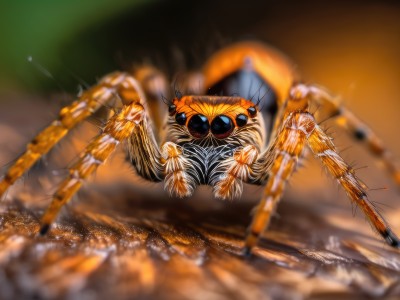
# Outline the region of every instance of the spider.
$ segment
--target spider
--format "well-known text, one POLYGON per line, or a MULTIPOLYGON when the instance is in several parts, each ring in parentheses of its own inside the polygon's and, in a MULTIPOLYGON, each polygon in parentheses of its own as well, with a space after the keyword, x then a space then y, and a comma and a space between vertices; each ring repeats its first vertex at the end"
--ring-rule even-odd
POLYGON ((374 229, 393 247, 399 247, 399 240, 369 199, 364 185, 356 176, 354 171, 339 155, 331 139, 317 123, 314 115, 310 111, 310 105, 316 104, 328 111, 328 117, 334 119, 357 139, 364 142, 370 151, 383 161, 387 169, 395 181, 400 184, 400 171, 376 134, 339 103, 339 99, 317 85, 301 83, 290 62, 280 53, 266 45, 256 42, 247 41, 234 44, 220 50, 210 57, 200 72, 188 74, 181 82, 181 88, 167 105, 161 105, 168 93, 166 76, 153 66, 142 66, 129 73, 117 72, 107 75, 94 86, 81 94, 77 100, 61 110, 57 119, 41 132, 27 145, 27 149, 8 170, 0 182, 0 196, 40 158, 50 150, 74 127, 105 106, 113 107, 100 134, 91 141, 75 164, 69 168, 69 175, 59 186, 41 220, 40 234, 46 234, 61 209, 81 187, 86 179, 102 165, 120 143, 126 142, 131 163, 141 177, 154 182, 164 181, 165 188, 172 195, 179 197, 190 197, 198 185, 210 185, 216 199, 233 199, 241 196, 244 183, 264 186, 263 195, 255 211, 244 242, 244 253, 249 255, 268 225, 285 188, 307 146, 343 188, 352 202, 360 208, 374 229), (156 138, 154 127, 160 131, 156 138), (252 100, 258 92, 258 101, 252 100), (166 121, 162 124, 163 110, 166 121))

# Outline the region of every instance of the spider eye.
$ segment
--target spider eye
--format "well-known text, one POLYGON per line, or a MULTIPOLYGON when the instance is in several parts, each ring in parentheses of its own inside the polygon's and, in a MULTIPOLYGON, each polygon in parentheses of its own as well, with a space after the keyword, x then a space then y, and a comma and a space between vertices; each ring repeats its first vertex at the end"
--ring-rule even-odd
POLYGON ((172 104, 168 107, 168 109, 170 116, 174 115, 176 112, 176 105, 172 104))
POLYGON ((252 106, 247 109, 247 110, 250 116, 251 118, 252 116, 252 118, 256 116, 257 112, 257 110, 255 106, 252 106))
POLYGON ((176 122, 180 125, 185 125, 186 121, 187 117, 186 119, 186 114, 184 112, 176 114, 175 118, 176 122))
POLYGON ((232 120, 228 117, 224 115, 220 115, 216 117, 215 117, 211 123, 211 131, 216 138, 221 139, 228 137, 233 130, 234 129, 234 125, 232 120))
POLYGON ((247 124, 248 118, 245 114, 238 114, 236 117, 236 122, 239 127, 241 127, 247 124))
POLYGON ((205 116, 200 114, 197 114, 190 118, 188 125, 188 129, 191 135, 197 138, 201 138, 206 136, 208 134, 210 126, 208 122, 208 120, 205 116))

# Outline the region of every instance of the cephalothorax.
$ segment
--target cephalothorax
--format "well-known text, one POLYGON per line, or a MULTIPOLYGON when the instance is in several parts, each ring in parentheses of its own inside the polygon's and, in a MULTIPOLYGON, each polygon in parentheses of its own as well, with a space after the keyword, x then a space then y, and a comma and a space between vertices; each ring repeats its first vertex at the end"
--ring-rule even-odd
POLYGON ((351 200, 358 205, 373 227, 391 246, 399 247, 399 240, 368 198, 365 185, 357 179, 354 171, 338 154, 330 138, 316 123, 314 115, 309 112, 309 105, 316 104, 323 107, 328 117, 335 119, 359 140, 365 142, 371 152, 384 162, 387 169, 396 182, 400 185, 400 171, 378 137, 350 112, 340 105, 336 98, 318 86, 300 83, 290 64, 279 52, 255 42, 242 42, 223 49, 212 56, 205 64, 201 71, 189 74, 179 83, 181 89, 166 106, 161 102, 168 91, 165 76, 153 66, 142 66, 130 74, 118 72, 106 76, 95 86, 83 93, 78 100, 61 110, 58 119, 33 139, 26 151, 7 172, 0 182, 0 195, 21 176, 75 126, 105 105, 110 106, 117 99, 121 100, 110 114, 102 131, 87 147, 78 160, 70 169, 69 175, 61 184, 54 195, 53 200, 42 218, 40 233, 45 234, 61 208, 77 192, 84 182, 111 154, 122 141, 127 143, 132 164, 140 176, 152 181, 164 181, 165 188, 173 195, 180 197, 189 197, 198 185, 204 184, 212 186, 214 196, 225 200, 241 197, 243 183, 247 183, 266 186, 262 198, 256 209, 245 242, 245 251, 249 254, 269 223, 287 183, 307 145, 344 189, 351 200), (163 122, 163 107, 167 120, 163 122), (155 137, 154 128, 160 133, 155 137))

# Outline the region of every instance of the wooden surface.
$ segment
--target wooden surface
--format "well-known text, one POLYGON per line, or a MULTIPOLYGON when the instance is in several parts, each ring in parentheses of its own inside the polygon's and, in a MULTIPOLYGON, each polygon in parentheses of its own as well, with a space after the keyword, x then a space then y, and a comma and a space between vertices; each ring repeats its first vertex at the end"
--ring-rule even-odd
MULTIPOLYGON (((338 193, 336 188, 312 160, 298 173, 278 210, 278 214, 251 258, 246 259, 240 255, 245 230, 250 220, 250 211, 262 190, 247 187, 244 199, 232 203, 213 200, 210 191, 204 187, 191 199, 177 200, 169 199, 161 186, 138 180, 120 154, 111 160, 64 211, 48 235, 44 237, 37 236, 39 218, 50 198, 51 191, 62 177, 66 163, 71 160, 70 148, 81 148, 88 139, 85 134, 78 137, 78 132, 93 132, 94 126, 87 124, 49 155, 47 159, 14 187, 0 205, 0 299, 34 298, 39 299, 179 299, 335 299, 351 299, 363 297, 385 297, 394 299, 400 296, 400 252, 385 245, 358 213, 355 219, 344 193, 338 193)), ((4 163, 12 159, 35 132, 52 118, 47 104, 38 101, 34 108, 18 111, 21 104, 8 106, 8 113, 1 111, 1 143, 0 161, 4 163), (19 120, 27 122, 22 126, 19 120)), ((391 207, 381 206, 391 222, 399 231, 400 210, 396 190, 372 192, 373 199, 391 207)), ((369 158, 360 151, 359 159, 369 158)), ((377 173, 386 181, 381 171, 377 169, 377 173)))

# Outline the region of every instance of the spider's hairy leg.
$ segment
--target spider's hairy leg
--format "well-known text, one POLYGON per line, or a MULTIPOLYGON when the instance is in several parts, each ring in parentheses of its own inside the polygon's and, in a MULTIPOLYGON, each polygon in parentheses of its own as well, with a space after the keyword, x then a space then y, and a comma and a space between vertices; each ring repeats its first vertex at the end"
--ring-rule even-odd
POLYGON ((64 204, 66 204, 71 198, 80 188, 85 180, 107 159, 121 142, 129 138, 132 134, 136 126, 142 121, 144 113, 144 106, 137 101, 135 101, 130 104, 124 106, 121 111, 110 119, 105 126, 102 133, 95 138, 87 147, 79 159, 69 170, 69 177, 63 181, 54 195, 51 203, 47 209, 41 220, 40 234, 45 234, 49 229, 51 224, 64 204))
POLYGON ((327 118, 334 118, 338 125, 346 129, 349 134, 358 141, 362 142, 375 157, 380 160, 387 171, 396 183, 400 186, 400 164, 389 150, 385 146, 382 140, 368 126, 342 105, 338 98, 330 94, 329 92, 318 86, 312 85, 303 85, 308 91, 311 101, 319 103, 321 105, 330 107, 330 113, 327 118))
POLYGON ((242 182, 249 182, 251 177, 251 167, 258 157, 258 151, 256 147, 252 145, 249 145, 235 152, 233 156, 222 162, 218 169, 225 169, 224 173, 218 178, 216 182, 212 184, 214 186, 213 191, 215 197, 222 199, 231 199, 238 197, 242 194, 243 186, 242 182))
POLYGON ((189 162, 183 154, 182 148, 176 144, 172 142, 167 142, 161 147, 162 162, 164 167, 165 185, 164 183, 165 188, 171 195, 175 195, 181 198, 191 196, 196 186, 194 179, 189 175, 188 171, 191 167, 189 162))
POLYGON ((170 97, 169 88, 169 84, 165 74, 158 69, 152 65, 148 64, 143 64, 145 65, 135 66, 132 72, 133 77, 137 80, 139 84, 142 88, 145 94, 149 111, 148 112, 155 126, 155 128, 160 129, 162 128, 164 118, 167 110, 166 99, 170 97))
POLYGON ((317 157, 321 159, 321 160, 333 177, 335 177, 340 184, 344 189, 351 200, 360 207, 372 226, 386 241, 391 246, 396 247, 400 247, 400 240, 391 230, 387 223, 374 206, 372 202, 368 198, 365 185, 357 178, 354 171, 339 155, 336 150, 331 138, 325 134, 319 126, 315 125, 315 129, 313 131, 308 137, 308 145, 317 157))
POLYGON ((276 155, 269 172, 269 176, 263 198, 260 204, 257 208, 245 242, 245 252, 249 254, 253 246, 255 246, 261 234, 269 223, 272 214, 275 209, 277 203, 281 197, 285 183, 295 168, 298 158, 307 142, 316 157, 320 158, 323 163, 344 189, 351 200, 360 207, 371 224, 390 246, 399 247, 400 243, 399 239, 392 231, 384 219, 375 208, 373 204, 368 198, 365 186, 356 176, 354 171, 340 156, 337 152, 331 138, 327 136, 317 124, 313 116, 304 110, 303 112, 293 112, 289 114, 287 120, 272 147, 276 151, 276 155))
POLYGON ((257 177, 257 181, 261 181, 268 178, 262 198, 255 210, 252 222, 248 230, 245 242, 245 254, 250 254, 251 250, 257 243, 261 235, 269 224, 278 203, 282 196, 286 182, 295 170, 298 160, 303 151, 307 136, 313 129, 308 120, 308 115, 296 113, 292 113, 288 115, 274 141, 271 147, 261 154, 259 158, 254 165, 253 169, 257 177))
POLYGON ((72 104, 61 109, 57 120, 53 121, 50 125, 41 132, 27 145, 27 149, 7 171, 0 183, 0 196, 19 178, 34 165, 33 164, 54 147, 71 129, 101 108, 101 107, 109 102, 118 94, 123 100, 129 102, 138 98, 136 83, 128 74, 117 72, 106 76, 96 85, 82 94, 77 101, 73 102, 72 104))

